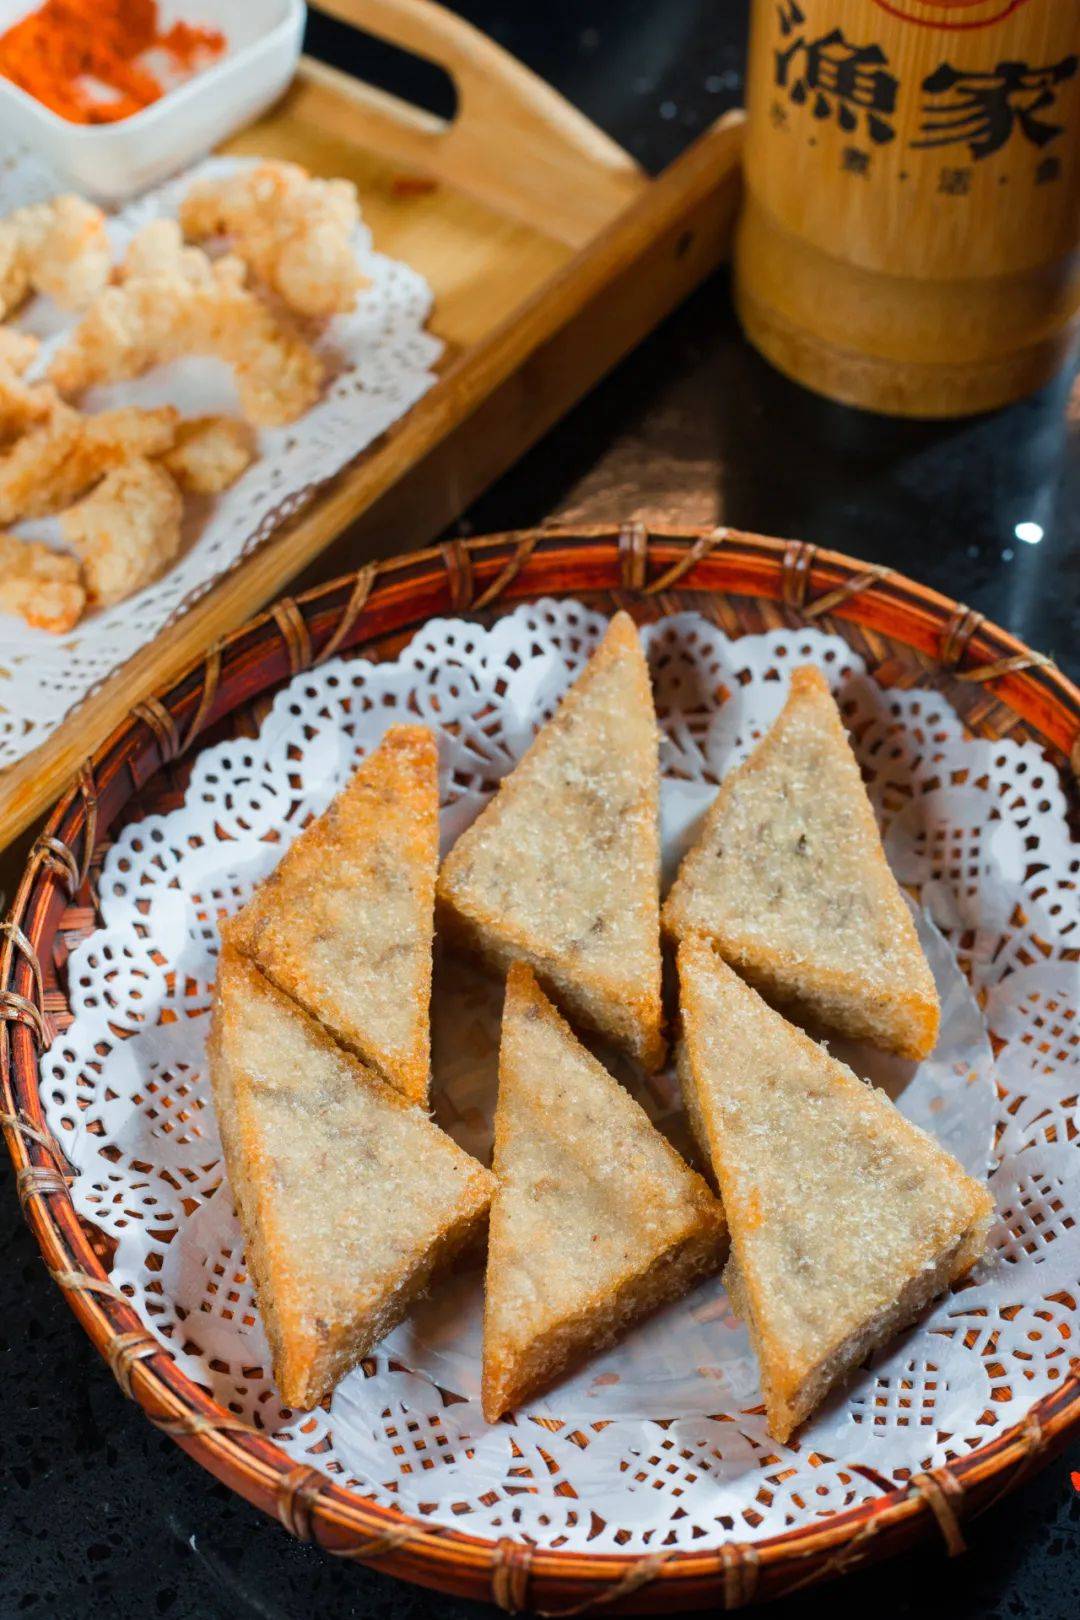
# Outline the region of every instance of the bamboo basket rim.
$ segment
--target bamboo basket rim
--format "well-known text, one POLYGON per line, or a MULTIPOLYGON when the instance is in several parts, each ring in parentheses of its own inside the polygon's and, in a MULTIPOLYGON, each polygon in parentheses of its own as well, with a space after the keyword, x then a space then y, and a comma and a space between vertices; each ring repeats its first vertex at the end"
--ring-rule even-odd
POLYGON ((274 605, 218 642, 128 717, 84 765, 34 845, 0 938, 0 1115, 24 1211, 51 1274, 126 1395, 200 1463, 303 1541, 429 1586, 493 1602, 512 1614, 531 1607, 551 1614, 744 1604, 788 1594, 904 1548, 937 1530, 951 1553, 963 1549, 962 1522, 989 1507, 1062 1447, 1080 1426, 1080 1356, 1058 1388, 1032 1406, 1023 1420, 965 1456, 861 1505, 757 1542, 631 1556, 537 1549, 510 1537, 496 1540, 433 1525, 357 1496, 311 1466, 295 1464, 267 1435, 241 1423, 178 1369, 170 1353, 148 1334, 127 1297, 108 1278, 71 1203, 63 1151, 49 1133, 40 1102, 38 1058, 49 1037, 41 966, 67 906, 85 887, 95 844, 149 778, 233 709, 339 651, 359 649, 443 613, 457 614, 549 595, 609 592, 628 607, 679 589, 780 601, 795 621, 849 620, 916 651, 933 673, 978 686, 1080 772, 1080 690, 1048 659, 970 609, 894 571, 805 543, 735 530, 632 524, 551 526, 458 540, 376 563, 274 605))

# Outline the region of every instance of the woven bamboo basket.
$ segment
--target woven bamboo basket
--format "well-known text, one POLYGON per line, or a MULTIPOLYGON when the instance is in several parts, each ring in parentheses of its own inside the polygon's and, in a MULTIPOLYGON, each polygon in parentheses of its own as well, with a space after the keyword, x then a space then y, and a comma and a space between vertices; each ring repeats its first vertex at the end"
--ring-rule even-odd
POLYGON ((388 561, 274 606, 220 642, 159 694, 138 705, 81 771, 34 846, 0 941, 0 1068, 4 1132, 17 1172, 18 1195, 49 1270, 126 1395, 203 1466, 302 1540, 426 1586, 495 1603, 510 1614, 529 1609, 568 1616, 598 1606, 609 1613, 740 1606, 789 1594, 939 1535, 951 1554, 964 1548, 964 1526, 1061 1449, 1080 1424, 1080 1359, 1073 1359, 1068 1377, 1018 1424, 962 1458, 866 1504, 768 1540, 642 1557, 548 1551, 435 1526, 353 1495, 311 1466, 298 1466, 264 1434, 244 1425, 183 1374, 108 1277, 109 1245, 76 1217, 68 1191, 65 1159, 45 1123, 38 1087, 38 1053, 68 1022, 65 964, 72 942, 95 925, 95 880, 113 829, 130 816, 176 807, 187 779, 182 756, 207 739, 251 734, 280 682, 334 654, 362 648, 367 658, 393 657, 416 627, 432 615, 472 613, 488 623, 518 601, 566 594, 603 608, 626 607, 642 622, 687 609, 706 613, 731 636, 815 621, 845 637, 884 686, 942 689, 975 734, 1037 742, 1074 788, 1080 764, 1080 692, 1050 662, 974 612, 898 574, 802 543, 731 531, 663 532, 629 524, 620 531, 544 529, 459 542, 388 561))

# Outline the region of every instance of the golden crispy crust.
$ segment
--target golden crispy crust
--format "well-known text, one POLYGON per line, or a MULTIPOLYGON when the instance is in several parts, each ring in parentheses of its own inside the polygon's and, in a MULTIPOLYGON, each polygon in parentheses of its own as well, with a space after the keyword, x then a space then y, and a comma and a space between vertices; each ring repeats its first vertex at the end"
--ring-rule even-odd
POLYGON ((123 407, 86 416, 54 399, 44 417, 0 456, 0 523, 51 515, 69 507, 111 471, 122 470, 133 459, 159 456, 173 445, 179 414, 173 407, 123 407))
POLYGON ((605 1347, 645 1313, 686 1291, 695 1280, 721 1263, 727 1244, 722 1210, 700 1176, 689 1169, 635 1101, 581 1045, 541 991, 530 968, 519 962, 510 969, 503 1022, 494 1163, 498 1186, 492 1210, 485 1313, 482 1397, 485 1417, 492 1422, 545 1386, 574 1362, 605 1347))
POLYGON ((684 1039, 679 1072, 688 1108, 712 1162, 731 1233, 732 1259, 724 1278, 749 1325, 759 1360, 770 1430, 784 1440, 841 1377, 917 1314, 928 1300, 971 1267, 983 1249, 992 1208, 990 1196, 940 1145, 904 1118, 893 1105, 771 1008, 733 972, 700 936, 691 936, 678 949, 684 1039))
POLYGON ((927 1056, 936 1042, 940 1016, 937 994, 907 906, 885 858, 876 821, 838 711, 820 671, 809 666, 793 672, 788 700, 776 724, 749 758, 728 775, 707 815, 698 841, 685 858, 663 910, 663 930, 676 941, 696 932, 710 938, 724 957, 769 998, 803 1018, 916 1059, 927 1056))
POLYGON ((17 340, 24 335, 0 328, 0 445, 5 447, 36 426, 56 408, 58 397, 49 384, 29 384, 23 379, 22 372, 32 355, 32 349, 24 359, 17 340))
POLYGON ((438 849, 438 762, 435 735, 423 726, 394 726, 326 812, 303 831, 243 909, 222 930, 231 945, 249 955, 276 986, 294 999, 341 1043, 412 1100, 426 1106, 430 1064, 429 1010, 431 987, 434 896, 438 849))
POLYGON ((658 884, 659 862, 657 733, 648 672, 632 620, 620 612, 583 673, 479 818, 461 837, 443 864, 438 887, 440 919, 450 935, 502 974, 513 960, 529 961, 546 987, 577 1020, 620 1044, 650 1071, 663 1061, 658 884))
POLYGON ((175 444, 161 456, 163 464, 184 491, 199 494, 218 494, 231 487, 254 458, 254 437, 248 424, 237 418, 219 415, 205 415, 181 421, 177 426, 175 444))
POLYGON ((494 1179, 416 1108, 336 1044, 287 997, 276 991, 250 961, 226 944, 220 956, 209 1049, 214 1100, 231 1183, 246 1237, 246 1254, 271 1348, 278 1391, 289 1406, 308 1410, 401 1319, 433 1274, 483 1230, 494 1179))
POLYGON ((42 292, 67 309, 82 308, 107 282, 112 260, 103 210, 73 194, 61 194, 45 202, 27 205, 0 219, 0 319, 5 319, 31 291, 42 292))
POLYGON ((183 501, 178 487, 162 466, 141 456, 133 456, 112 468, 88 495, 60 515, 61 534, 81 558, 88 600, 105 606, 116 603, 135 593, 160 575, 177 554, 182 538, 183 501))
POLYGON ((40 349, 40 340, 31 334, 9 327, 0 327, 0 364, 19 376, 25 371, 40 349))
POLYGON ((326 366, 301 333, 244 284, 245 266, 233 255, 210 261, 199 249, 183 247, 173 221, 154 221, 136 237, 120 280, 102 290, 53 356, 48 375, 60 393, 72 397, 97 384, 134 377, 155 365, 189 355, 212 355, 233 367, 243 414, 253 423, 275 427, 294 421, 319 398, 326 366))
POLYGON ((360 217, 356 188, 349 180, 318 180, 293 163, 267 162, 239 174, 193 185, 181 203, 180 218, 185 233, 194 239, 228 234, 233 251, 291 307, 303 315, 320 318, 351 309, 367 281, 357 264, 352 238, 360 217))
POLYGON ((72 630, 84 610, 86 595, 77 559, 36 542, 0 534, 0 610, 20 614, 30 626, 59 634, 72 630))

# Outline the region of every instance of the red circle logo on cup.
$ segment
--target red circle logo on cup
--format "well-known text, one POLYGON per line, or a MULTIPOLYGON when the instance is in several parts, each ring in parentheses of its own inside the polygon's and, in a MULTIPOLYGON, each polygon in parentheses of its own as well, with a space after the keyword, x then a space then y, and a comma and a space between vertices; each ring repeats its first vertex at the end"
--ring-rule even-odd
POLYGON ((1027 2, 1027 0, 874 0, 878 7, 894 16, 919 25, 954 30, 977 29, 1005 19, 1027 2))

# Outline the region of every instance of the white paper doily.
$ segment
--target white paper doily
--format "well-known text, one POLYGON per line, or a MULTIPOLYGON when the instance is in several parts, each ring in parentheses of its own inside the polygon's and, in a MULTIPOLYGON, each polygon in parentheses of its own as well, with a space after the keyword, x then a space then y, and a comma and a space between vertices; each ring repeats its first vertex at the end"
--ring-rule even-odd
MULTIPOLYGON (((361 293, 354 311, 331 319, 313 340, 332 377, 318 402, 295 424, 256 431, 257 458, 232 488, 216 498, 185 502, 185 542, 179 558, 167 573, 135 596, 108 609, 93 611, 72 631, 62 637, 28 627, 14 615, 0 614, 0 770, 37 748, 75 706, 300 507, 312 493, 392 426, 431 386, 442 343, 423 328, 433 302, 428 284, 418 271, 374 251, 369 230, 361 224, 354 239, 358 262, 372 284, 361 293)), ((90 390, 79 402, 93 411, 123 404, 176 405, 186 416, 217 411, 240 415, 232 372, 223 362, 197 357, 158 367, 143 377, 90 390)), ((109 235, 118 258, 133 233, 152 218, 174 214, 191 180, 236 170, 244 160, 211 159, 134 202, 109 219, 109 235)), ((19 153, 0 164, 0 214, 61 190, 53 174, 30 154, 19 153)), ((51 353, 75 319, 37 298, 15 323, 43 337, 43 351, 29 376, 44 370, 51 353)), ((17 524, 12 532, 58 544, 59 528, 55 519, 17 524)))
MULTIPOLYGON (((605 619, 573 601, 520 606, 488 630, 456 619, 430 621, 394 663, 336 660, 283 688, 255 740, 227 741, 200 754, 183 808, 127 826, 109 853, 99 886, 103 926, 73 950, 68 967, 72 1023, 41 1061, 47 1119, 76 1166, 75 1207, 117 1241, 113 1275, 183 1370, 290 1452, 380 1501, 483 1536, 527 1535, 543 1546, 628 1552, 760 1538, 853 1505, 989 1440, 1065 1377, 1080 1325, 1080 968, 1064 954, 1077 941, 1076 862, 1057 776, 1034 745, 972 740, 946 702, 932 692, 882 692, 844 641, 813 629, 728 639, 699 615, 674 616, 645 631, 661 720, 665 859, 669 868, 724 772, 750 749, 779 711, 795 664, 818 662, 837 693, 885 827, 890 861, 935 917, 919 924, 945 997, 944 1044, 920 1070, 880 1058, 873 1067, 906 1111, 943 1136, 974 1170, 990 1160, 997 1215, 989 1257, 976 1274, 851 1381, 788 1446, 767 1437, 747 1336, 713 1281, 509 1422, 486 1426, 476 1401, 476 1273, 455 1276, 314 1414, 284 1413, 271 1384, 210 1104, 203 1050, 221 915, 235 911, 310 814, 318 813, 391 722, 419 716, 440 732, 443 841, 450 842, 517 758, 598 640, 605 619), (979 1003, 998 1049, 995 1070, 979 1003)), ((437 1118, 466 1145, 482 1153, 490 1126, 498 999, 483 979, 444 959, 434 1015, 437 1118)), ((670 1075, 636 1085, 652 1116, 684 1146, 687 1136, 670 1075)))

